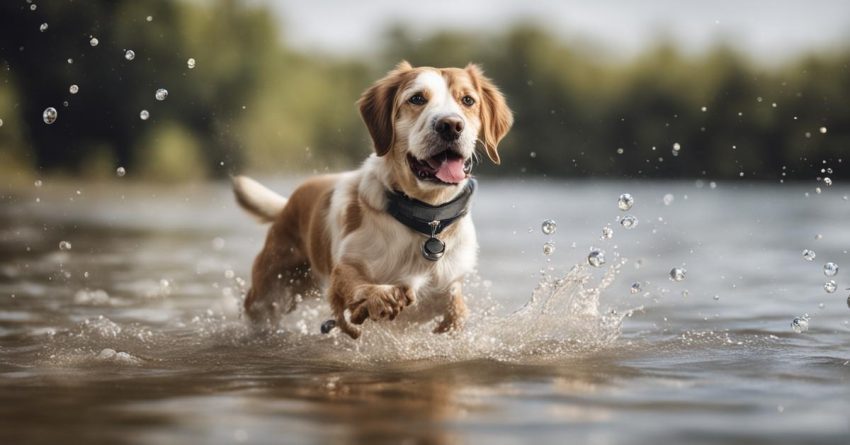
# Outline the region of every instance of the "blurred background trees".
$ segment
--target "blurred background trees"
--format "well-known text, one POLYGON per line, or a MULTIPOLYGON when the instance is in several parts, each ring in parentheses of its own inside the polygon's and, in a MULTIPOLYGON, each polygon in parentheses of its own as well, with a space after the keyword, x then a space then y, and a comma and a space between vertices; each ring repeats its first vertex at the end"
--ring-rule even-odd
MULTIPOLYGON (((306 172, 343 169, 357 165, 370 151, 370 144, 354 104, 361 91, 402 58, 416 65, 462 66, 470 61, 479 62, 504 91, 516 115, 516 125, 502 147, 502 174, 519 175, 685 178, 695 177, 776 179, 818 176, 825 160, 833 167, 841 166, 850 146, 850 51, 846 49, 807 55, 781 65, 761 66, 727 45, 696 55, 684 55, 670 41, 628 59, 600 60, 588 46, 568 43, 530 22, 487 33, 439 32, 421 40, 399 28, 388 28, 382 45, 367 57, 322 54, 290 48, 281 37, 279 25, 266 8, 246 1, 228 0, 205 2, 145 0, 39 2, 35 11, 27 0, 0 2, 0 175, 10 180, 48 174, 100 177, 113 175, 117 165, 127 167, 128 175, 160 181, 224 177, 237 171, 306 172), (57 122, 47 126, 40 115, 50 105, 59 111, 57 122), (165 102, 153 98, 158 87, 170 91, 165 102), (125 58, 126 49, 136 52, 133 61, 125 58), (197 60, 194 70, 186 66, 189 57, 197 60), (68 92, 71 84, 80 86, 77 95, 68 92), (142 109, 151 113, 148 120, 139 119, 142 109)), ((840 167, 830 176, 849 176, 840 167)), ((485 175, 492 167, 484 165, 477 170, 485 175)))

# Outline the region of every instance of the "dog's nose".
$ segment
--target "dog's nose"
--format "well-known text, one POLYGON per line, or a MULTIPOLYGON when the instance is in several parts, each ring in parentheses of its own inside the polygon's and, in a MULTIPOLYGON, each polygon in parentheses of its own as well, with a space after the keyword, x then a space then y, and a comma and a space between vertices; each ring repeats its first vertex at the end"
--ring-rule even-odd
POLYGON ((447 141, 453 141, 458 139, 464 128, 464 121, 460 116, 453 114, 438 119, 435 125, 435 131, 439 134, 441 138, 447 141))

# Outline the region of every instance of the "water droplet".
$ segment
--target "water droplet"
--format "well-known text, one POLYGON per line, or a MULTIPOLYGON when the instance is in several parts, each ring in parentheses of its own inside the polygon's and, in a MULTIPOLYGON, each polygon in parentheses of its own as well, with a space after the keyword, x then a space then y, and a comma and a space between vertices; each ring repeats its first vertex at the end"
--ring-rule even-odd
POLYGON ((67 61, 68 64, 73 64, 73 60, 72 58, 68 58, 67 61))
POLYGON ((226 242, 223 238, 217 237, 212 240, 212 245, 214 250, 220 251, 221 250, 225 247, 226 243, 226 242))
POLYGON ((618 200, 618 208, 623 211, 628 211, 633 206, 634 202, 633 198, 629 193, 621 194, 618 200))
POLYGON ((802 252, 802 257, 807 261, 812 261, 816 258, 816 254, 813 250, 805 249, 802 252))
POLYGON ((837 273, 839 268, 837 264, 833 262, 829 262, 824 265, 823 269, 824 273, 825 276, 830 277, 835 276, 837 273))
POLYGON ((140 114, 139 115, 141 120, 147 120, 149 117, 150 116, 148 111, 146 110, 141 110, 140 114))
POLYGON ((823 126, 819 128, 819 132, 822 134, 826 134, 828 130, 827 129, 825 126, 823 126))
POLYGON ((707 107, 706 106, 702 106, 701 109, 702 112, 706 112, 707 111, 707 107))
POLYGON ((823 237, 823 235, 821 234, 816 234, 815 236, 815 240, 821 240, 823 237))
POLYGON ((0 127, 4 126, 3 125, 3 121, 4 120, 0 119, 0 127))
POLYGON ((94 47, 98 46, 99 42, 99 41, 96 37, 92 37, 89 42, 92 47, 94 47))
POLYGON ((78 85, 74 84, 72 84, 69 88, 69 92, 72 94, 77 94, 79 90, 79 89, 78 85))
POLYGON ((677 152, 681 150, 681 145, 677 142, 675 143, 674 143, 672 147, 674 152, 677 152))
POLYGON ((791 328, 797 333, 802 333, 807 331, 809 327, 808 317, 804 316, 800 317, 796 317, 792 320, 791 324, 791 328))
POLYGON ((614 230, 609 226, 605 226, 602 230, 602 234, 601 239, 609 239, 613 238, 614 232, 614 230))
POLYGON ((555 252, 555 247, 554 243, 550 242, 546 242, 543 246, 543 253, 546 255, 550 255, 555 252))
POLYGON ((640 283, 636 282, 632 284, 630 288, 630 293, 632 294, 636 294, 640 292, 641 291, 641 287, 640 283))
POLYGON ((49 107, 44 110, 43 115, 43 121, 47 124, 51 124, 55 122, 58 116, 58 113, 56 109, 52 107, 49 107))
POLYGON ((124 167, 118 167, 116 170, 116 175, 119 177, 124 177, 126 173, 126 171, 124 167))
POLYGON ((72 249, 72 246, 70 242, 64 240, 59 243, 59 249, 64 251, 68 251, 72 249))
POLYGON ((126 50, 124 56, 124 57, 127 61, 131 61, 134 60, 135 56, 135 52, 132 50, 126 50))
POLYGON ((153 17, 149 15, 149 16, 146 17, 146 21, 148 22, 152 22, 153 18, 153 17))
POLYGON ((34 186, 38 188, 42 187, 43 183, 41 179, 34 181, 34 186))
POLYGON ((48 28, 48 23, 42 23, 39 28, 40 32, 45 32, 48 28))
POLYGON ((35 11, 37 9, 37 5, 36 4, 32 4, 31 6, 30 4, 30 9, 31 11, 35 11))
POLYGON ((823 180, 824 183, 828 186, 832 186, 833 182, 830 177, 825 177, 823 180))
POLYGON ((547 235, 549 235, 554 234, 557 228, 557 225, 555 221, 550 219, 551 220, 545 220, 542 224, 541 228, 543 233, 547 235))
POLYGON ((624 149, 622 148, 617 148, 616 152, 618 153, 616 154, 622 154, 624 153, 624 149))
POLYGON ((716 182, 712 181, 709 183, 709 187, 712 189, 716 189, 717 187, 717 186, 716 182))
POLYGON ((835 281, 834 280, 830 280, 824 283, 824 290, 828 293, 834 293, 837 289, 837 285, 835 281))
POLYGON ((594 267, 601 267, 605 262, 604 251, 598 250, 592 250, 589 254, 587 258, 588 264, 594 267))
POLYGON ((537 155, 536 152, 533 151, 529 153, 530 158, 536 158, 537 155))
POLYGON ((713 300, 718 301, 719 301, 720 297, 720 296, 716 294, 713 296, 713 300))
POLYGON ((671 280, 674 281, 679 282, 684 280, 687 272, 687 270, 683 268, 672 268, 669 274, 671 280))
POLYGON ((224 271, 225 278, 229 279, 233 279, 235 275, 235 273, 233 270, 229 269, 228 269, 224 271))
POLYGON ((663 198, 663 202, 665 206, 670 206, 673 202, 675 198, 674 199, 674 195, 667 193, 669 194, 665 194, 663 198))
POLYGON ((628 216, 623 217, 620 222, 621 226, 626 229, 629 230, 637 226, 639 220, 635 217, 630 215, 626 215, 628 216))
POLYGON ((196 62, 194 58, 189 58, 187 61, 187 65, 188 69, 194 69, 196 65, 196 62))
POLYGON ((161 88, 156 90, 155 95, 156 100, 160 101, 164 101, 167 97, 169 92, 165 89, 161 88))

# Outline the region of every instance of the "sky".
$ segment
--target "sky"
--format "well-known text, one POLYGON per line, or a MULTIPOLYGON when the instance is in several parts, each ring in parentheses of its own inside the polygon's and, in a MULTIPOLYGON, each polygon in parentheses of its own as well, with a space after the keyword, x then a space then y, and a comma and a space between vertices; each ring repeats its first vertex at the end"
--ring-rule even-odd
POLYGON ((513 1, 485 0, 335 0, 251 0, 272 7, 285 29, 284 38, 296 47, 333 53, 368 53, 370 47, 380 42, 382 31, 392 24, 400 23, 417 35, 423 36, 445 29, 459 29, 476 32, 496 32, 519 20, 530 20, 541 24, 566 39, 589 43, 612 55, 632 55, 663 37, 673 38, 685 52, 698 52, 719 41, 729 43, 764 61, 780 61, 810 50, 827 51, 850 41, 850 0, 736 0, 691 1, 687 0, 596 0, 586 1, 564 0, 513 1))

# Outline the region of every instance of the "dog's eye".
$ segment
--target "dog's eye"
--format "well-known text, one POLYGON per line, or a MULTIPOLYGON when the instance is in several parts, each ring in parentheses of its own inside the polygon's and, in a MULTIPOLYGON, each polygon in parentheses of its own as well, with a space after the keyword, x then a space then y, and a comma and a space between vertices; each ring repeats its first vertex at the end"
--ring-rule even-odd
POLYGON ((476 100, 472 97, 468 95, 465 95, 461 100, 464 105, 468 107, 470 107, 474 105, 476 100))
POLYGON ((427 101, 427 99, 421 94, 418 93, 414 95, 407 101, 410 103, 416 105, 424 105, 427 101))

